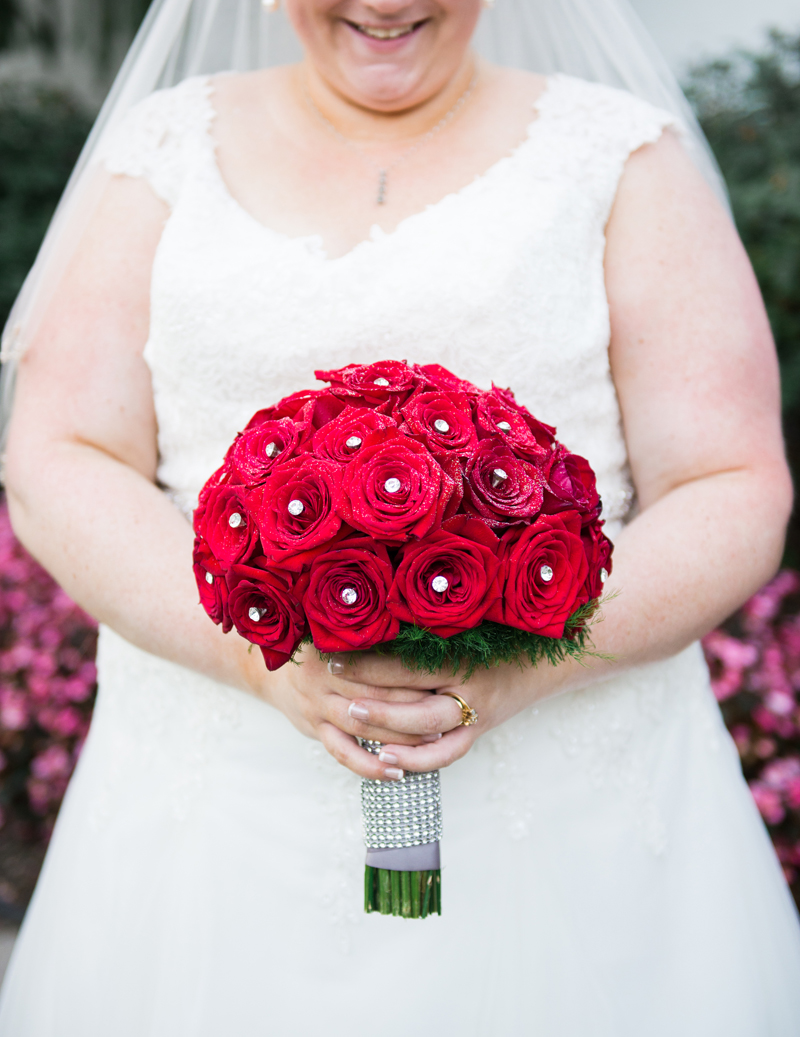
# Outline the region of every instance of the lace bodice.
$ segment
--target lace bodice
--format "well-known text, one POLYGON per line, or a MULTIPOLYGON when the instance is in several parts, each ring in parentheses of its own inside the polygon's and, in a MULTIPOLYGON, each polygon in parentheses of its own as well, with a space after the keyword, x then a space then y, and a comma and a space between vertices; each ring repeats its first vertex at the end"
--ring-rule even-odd
POLYGON ((172 209, 153 265, 151 330, 144 357, 151 368, 159 428, 160 479, 186 512, 234 437, 254 411, 298 389, 315 386, 314 370, 389 358, 444 365, 480 386, 509 385, 537 417, 558 427, 559 439, 594 465, 611 527, 624 516, 630 496, 619 410, 608 364, 609 318, 604 282, 604 229, 624 164, 632 150, 657 139, 672 117, 622 92, 561 75, 551 77, 523 143, 466 187, 404 220, 391 234, 374 227, 369 238, 338 259, 327 258, 319 236, 290 238, 257 222, 230 195, 217 166, 210 128, 214 119, 213 81, 197 77, 142 101, 100 149, 111 172, 145 178, 172 209))

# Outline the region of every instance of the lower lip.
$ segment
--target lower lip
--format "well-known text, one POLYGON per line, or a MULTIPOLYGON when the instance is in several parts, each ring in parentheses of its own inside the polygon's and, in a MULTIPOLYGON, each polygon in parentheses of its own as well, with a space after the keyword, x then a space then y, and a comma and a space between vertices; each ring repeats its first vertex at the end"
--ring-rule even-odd
POLYGON ((354 36, 368 46, 371 51, 379 53, 391 53, 399 50, 410 41, 414 40, 426 23, 422 22, 408 33, 401 36, 388 39, 378 39, 367 35, 361 32, 348 22, 343 22, 354 36))

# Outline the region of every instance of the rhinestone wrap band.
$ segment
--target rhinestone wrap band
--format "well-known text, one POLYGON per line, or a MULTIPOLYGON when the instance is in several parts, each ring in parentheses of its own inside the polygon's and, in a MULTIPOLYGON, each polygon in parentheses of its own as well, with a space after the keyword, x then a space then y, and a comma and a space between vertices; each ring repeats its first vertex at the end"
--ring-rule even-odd
MULTIPOLYGON (((400 781, 362 780, 362 814, 366 846, 372 848, 398 848, 416 846, 439 841, 442 833, 440 780, 438 770, 427 773, 407 772, 400 781)), ((382 749, 382 743, 364 740, 361 745, 376 756, 382 749)))

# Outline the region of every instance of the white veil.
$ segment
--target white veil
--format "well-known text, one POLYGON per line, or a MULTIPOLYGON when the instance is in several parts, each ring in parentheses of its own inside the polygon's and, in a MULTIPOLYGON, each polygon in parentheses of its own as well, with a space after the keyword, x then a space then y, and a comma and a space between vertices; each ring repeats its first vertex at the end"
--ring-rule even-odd
MULTIPOLYGON (((59 205, 35 263, 10 314, 2 339, 1 421, 3 442, 13 399, 16 366, 91 215, 95 202, 88 174, 102 136, 117 125, 132 106, 156 89, 172 86, 189 76, 226 70, 242 71, 291 62, 300 57, 300 47, 283 12, 267 12, 260 0, 154 0, 94 126, 59 205)), ((475 39, 476 50, 495 63, 546 73, 561 72, 619 87, 679 116, 687 132, 685 139, 689 153, 727 206, 725 187, 708 145, 670 69, 626 0, 497 0, 496 7, 483 13, 475 39)))

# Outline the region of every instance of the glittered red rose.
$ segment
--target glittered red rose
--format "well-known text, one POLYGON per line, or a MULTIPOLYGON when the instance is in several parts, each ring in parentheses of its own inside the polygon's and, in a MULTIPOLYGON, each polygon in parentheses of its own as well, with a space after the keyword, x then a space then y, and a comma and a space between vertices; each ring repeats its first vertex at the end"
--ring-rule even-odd
POLYGON ((399 619, 423 627, 444 638, 478 626, 498 600, 501 592, 497 556, 499 545, 497 537, 483 521, 459 516, 446 523, 446 529, 441 529, 421 541, 407 545, 400 553, 397 571, 389 597, 389 609, 399 619))
POLYGON ((258 531, 252 514, 248 506, 246 492, 243 487, 222 483, 213 486, 203 497, 194 517, 195 531, 217 563, 224 568, 247 558, 254 548, 258 539, 258 531))
POLYGON ((458 489, 456 481, 437 461, 426 447, 392 428, 377 431, 367 436, 353 458, 342 470, 341 514, 348 525, 387 544, 399 544, 413 537, 419 539, 439 528, 458 489))
POLYGON ((342 522, 339 512, 341 507, 340 470, 336 464, 308 456, 301 456, 275 468, 265 484, 250 494, 248 499, 259 532, 264 555, 283 568, 295 566, 309 557, 309 552, 335 538, 340 533, 342 522))
POLYGON ((386 548, 368 537, 353 536, 316 555, 310 569, 297 580, 294 591, 302 602, 316 647, 323 652, 341 652, 370 647, 395 638, 399 630, 399 621, 387 610, 387 599, 393 576, 392 565, 386 548))
POLYGON ((576 512, 566 512, 560 515, 542 516, 529 526, 514 526, 502 536, 500 555, 505 577, 502 601, 495 606, 490 617, 503 624, 553 638, 563 638, 566 622, 573 613, 588 600, 584 587, 588 572, 588 565, 581 534, 581 518, 576 512))
POLYGON ((288 662, 302 641, 306 624, 300 604, 289 591, 290 585, 288 577, 278 571, 270 571, 237 563, 230 570, 228 576, 228 610, 233 624, 240 635, 260 648, 268 669, 273 671, 288 662))

